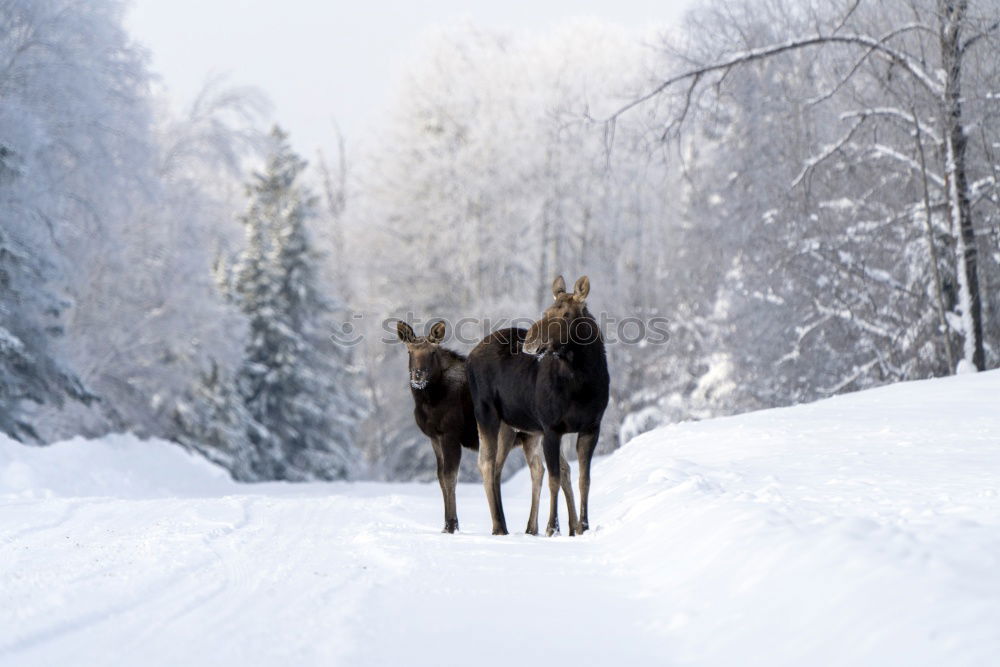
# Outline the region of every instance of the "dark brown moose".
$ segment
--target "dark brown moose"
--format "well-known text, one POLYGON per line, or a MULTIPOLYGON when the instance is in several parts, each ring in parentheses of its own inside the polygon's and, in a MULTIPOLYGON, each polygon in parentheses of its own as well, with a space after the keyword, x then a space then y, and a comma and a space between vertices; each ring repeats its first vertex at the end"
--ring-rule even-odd
POLYGON ((489 335, 474 348, 468 357, 469 386, 480 435, 479 461, 492 518, 494 534, 507 534, 498 473, 492 474, 496 454, 509 449, 512 438, 541 436, 546 466, 549 474, 550 512, 546 533, 552 535, 559 532, 557 500, 560 486, 566 491, 571 536, 589 529, 589 500, 591 460, 598 442, 601 423, 609 398, 609 377, 604 345, 597 323, 585 306, 590 284, 586 275, 578 280, 572 293, 566 292, 564 279, 560 276, 553 283, 554 302, 528 330, 513 328, 499 330, 489 335), (579 521, 575 512, 567 466, 560 453, 561 437, 567 433, 577 433, 581 503, 579 521))

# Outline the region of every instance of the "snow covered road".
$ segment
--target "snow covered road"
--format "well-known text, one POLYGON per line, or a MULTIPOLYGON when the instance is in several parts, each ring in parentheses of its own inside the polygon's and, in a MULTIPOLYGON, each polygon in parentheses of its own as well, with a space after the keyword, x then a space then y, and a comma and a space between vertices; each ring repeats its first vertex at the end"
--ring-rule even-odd
MULTIPOLYGON (((118 436, 33 449, 0 439, 0 665, 100 664, 545 665, 560 664, 989 665, 1000 655, 1000 371, 889 387, 808 405, 662 429, 642 436, 595 466, 591 532, 581 538, 492 537, 481 486, 459 485, 460 535, 441 535, 441 501, 436 484, 235 485, 214 468, 173 446, 118 436)), ((527 516, 528 479, 522 472, 503 487, 509 526, 522 527, 527 516)))

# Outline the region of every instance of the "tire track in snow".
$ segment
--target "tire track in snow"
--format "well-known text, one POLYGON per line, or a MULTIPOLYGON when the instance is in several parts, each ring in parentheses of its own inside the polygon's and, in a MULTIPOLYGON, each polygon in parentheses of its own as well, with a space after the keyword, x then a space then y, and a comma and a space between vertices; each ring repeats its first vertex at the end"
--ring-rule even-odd
MULTIPOLYGON (((9 544, 15 543, 22 539, 42 532, 54 530, 66 524, 84 507, 112 503, 114 499, 100 500, 83 500, 77 499, 72 501, 63 501, 66 507, 57 517, 54 521, 46 522, 3 535, 3 540, 9 544)), ((40 500, 22 504, 29 506, 39 506, 40 500)), ((1 524, 4 518, 0 517, 1 524)))
MULTIPOLYGON (((220 586, 200 600, 190 601, 181 590, 186 581, 211 568, 211 564, 221 562, 217 554, 214 559, 207 559, 181 567, 148 582, 141 590, 131 592, 127 598, 84 613, 76 614, 30 632, 15 640, 0 644, 0 658, 28 652, 41 645, 92 629, 99 624, 120 622, 123 617, 142 608, 147 608, 171 597, 181 598, 181 603, 189 612, 225 591, 225 585, 220 586)), ((77 501, 65 514, 62 519, 47 526, 28 532, 29 535, 42 533, 46 530, 65 525, 83 509, 89 509, 97 505, 109 506, 110 502, 77 501)), ((210 548, 211 541, 233 533, 248 522, 247 508, 243 506, 243 519, 231 526, 211 532, 205 537, 206 543, 210 548)), ((90 578, 97 577, 115 568, 111 567, 90 574, 90 578)), ((135 640, 115 646, 115 650, 123 650, 135 640)), ((83 579, 77 578, 76 583, 83 579)))

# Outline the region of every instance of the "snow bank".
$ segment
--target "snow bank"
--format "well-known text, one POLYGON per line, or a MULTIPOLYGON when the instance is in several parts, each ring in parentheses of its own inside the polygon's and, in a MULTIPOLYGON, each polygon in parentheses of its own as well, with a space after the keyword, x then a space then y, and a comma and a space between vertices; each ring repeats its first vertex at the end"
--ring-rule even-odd
POLYGON ((74 497, 98 496, 124 498, 143 498, 216 495, 237 492, 240 487, 231 481, 226 471, 173 443, 157 439, 143 440, 129 434, 115 434, 92 440, 79 437, 42 447, 28 446, 0 435, 0 496, 42 497, 51 496, 74 497))
POLYGON ((652 623, 682 663, 745 664, 749 655, 769 664, 992 665, 1000 648, 1000 371, 907 383, 837 397, 817 403, 702 422, 673 425, 641 435, 598 466, 595 475, 604 539, 629 553, 623 560, 642 583, 644 594, 659 599, 661 613, 652 623))

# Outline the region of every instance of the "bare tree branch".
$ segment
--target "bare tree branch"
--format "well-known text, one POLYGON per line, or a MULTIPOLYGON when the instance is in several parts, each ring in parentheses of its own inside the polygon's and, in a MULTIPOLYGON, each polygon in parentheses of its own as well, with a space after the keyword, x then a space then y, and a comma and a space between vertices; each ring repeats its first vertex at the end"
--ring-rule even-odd
POLYGON ((836 27, 834 28, 833 33, 835 34, 840 32, 857 9, 859 7, 861 0, 854 0, 854 1, 842 18, 836 27))
POLYGON ((1000 29, 1000 20, 996 21, 981 32, 968 39, 960 49, 963 55, 967 51, 980 40, 986 37, 990 34, 1000 29))
POLYGON ((795 188, 819 165, 840 151, 853 137, 856 132, 864 123, 866 119, 862 117, 857 119, 853 125, 843 137, 834 143, 828 146, 817 156, 807 161, 804 167, 792 182, 791 186, 795 188))
POLYGON ((696 75, 692 78, 685 94, 684 103, 680 112, 671 122, 663 132, 662 138, 666 139, 673 130, 683 125, 689 111, 693 94, 702 75, 696 75))
POLYGON ((805 101, 807 106, 815 106, 831 98, 843 88, 854 76, 860 68, 868 59, 874 50, 868 49, 854 64, 845 76, 844 76, 828 91, 805 101))
POLYGON ((860 110, 843 114, 840 118, 845 119, 855 117, 887 117, 902 120, 912 126, 916 132, 928 136, 935 145, 939 146, 943 145, 943 141, 933 128, 921 122, 916 116, 896 107, 875 107, 873 108, 860 110))
POLYGON ((677 83, 716 72, 725 72, 735 67, 766 59, 783 53, 826 44, 841 44, 864 47, 871 53, 876 53, 906 70, 919 83, 935 96, 943 95, 943 86, 910 56, 887 46, 886 42, 895 37, 908 32, 926 28, 919 24, 909 24, 891 31, 880 38, 876 38, 861 34, 835 34, 825 35, 819 34, 809 37, 791 39, 785 42, 766 46, 733 55, 723 61, 693 69, 668 78, 649 92, 637 98, 620 108, 607 118, 605 122, 610 122, 635 107, 652 99, 677 83))
MULTIPOLYGON (((869 151, 875 156, 889 158, 903 165, 910 171, 918 175, 922 174, 919 162, 908 156, 903 154, 892 148, 883 144, 875 144, 869 147, 869 151)), ((933 182, 939 187, 944 189, 946 184, 945 179, 938 175, 928 172, 928 179, 933 182)))

